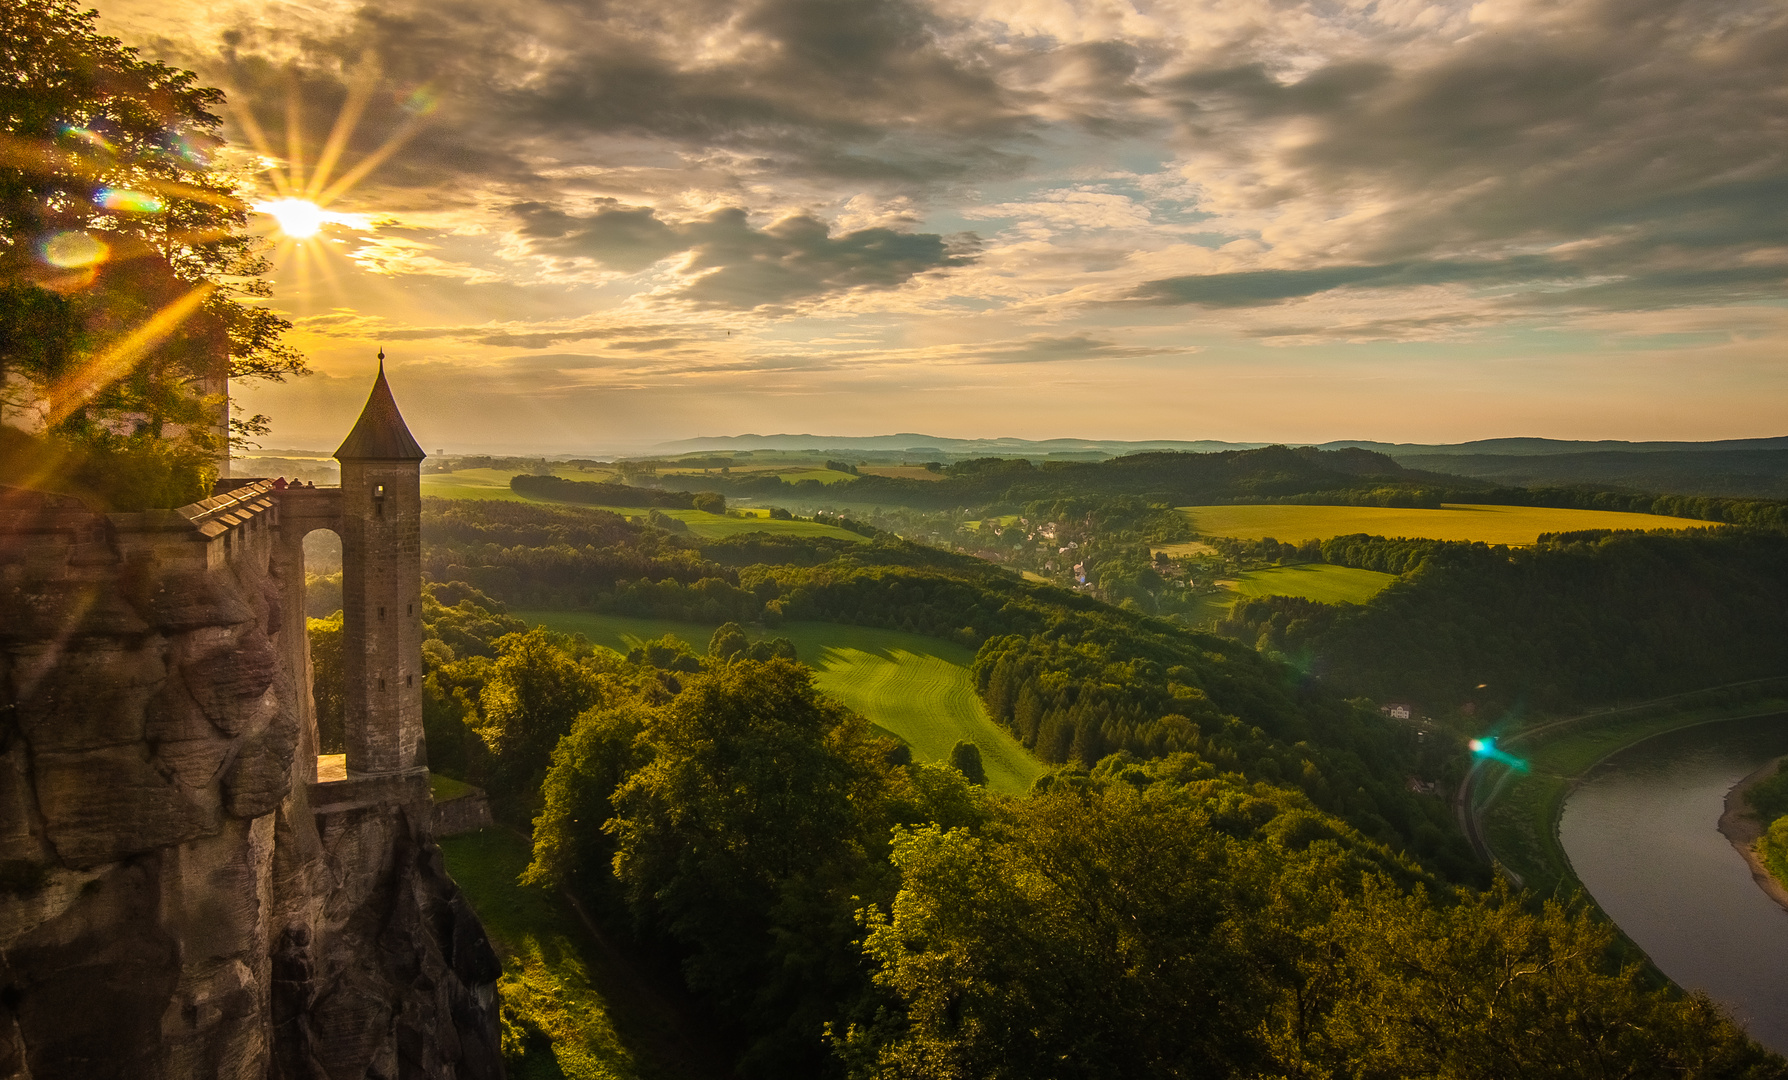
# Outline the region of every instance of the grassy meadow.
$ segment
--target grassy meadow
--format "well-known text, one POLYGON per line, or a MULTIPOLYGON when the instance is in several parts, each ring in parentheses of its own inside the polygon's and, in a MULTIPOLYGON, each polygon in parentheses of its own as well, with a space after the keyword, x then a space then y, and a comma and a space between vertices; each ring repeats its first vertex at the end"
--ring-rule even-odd
POLYGON ((1397 579, 1395 575, 1329 564, 1314 563, 1266 568, 1244 573, 1227 586, 1239 597, 1294 596, 1321 602, 1363 604, 1397 579))
POLYGON ((1207 626, 1226 617, 1238 599, 1279 595, 1295 596, 1331 604, 1346 603, 1363 604, 1396 579, 1394 575, 1327 564, 1313 563, 1274 567, 1244 572, 1235 577, 1218 582, 1225 591, 1202 595, 1196 609, 1186 614, 1187 621, 1196 626, 1207 626))
POLYGON ((1469 541, 1516 546, 1532 545, 1540 534, 1592 529, 1680 529, 1709 527, 1709 522, 1647 514, 1555 508, 1464 504, 1448 504, 1439 509, 1427 509, 1269 504, 1181 507, 1199 534, 1244 539, 1273 538, 1282 542, 1295 543, 1357 533, 1399 538, 1469 541))
MULTIPOLYGON (((521 496, 510 489, 510 481, 521 469, 477 468, 444 473, 423 473, 421 479, 421 494, 452 498, 497 499, 512 501, 545 501, 521 496)), ((553 467, 552 475, 568 480, 585 481, 616 482, 615 474, 606 470, 585 471, 569 466, 553 467)))
MULTIPOLYGON (((945 761, 958 739, 974 741, 981 750, 990 789, 1022 795, 1045 769, 1010 733, 991 721, 973 692, 968 669, 974 654, 966 647, 926 636, 882 629, 813 622, 786 623, 771 634, 793 640, 800 660, 814 669, 816 685, 910 746, 917 760, 945 761)), ((593 642, 623 651, 668 633, 677 637, 702 654, 715 625, 580 612, 517 611, 519 617, 564 633, 582 633, 593 642)))

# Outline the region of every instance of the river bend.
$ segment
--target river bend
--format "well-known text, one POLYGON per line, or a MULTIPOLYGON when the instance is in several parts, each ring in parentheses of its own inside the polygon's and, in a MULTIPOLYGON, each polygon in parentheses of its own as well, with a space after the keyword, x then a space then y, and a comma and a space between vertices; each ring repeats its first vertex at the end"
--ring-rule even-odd
POLYGON ((1788 914, 1754 882, 1749 866, 1717 828, 1727 794, 1736 783, 1774 757, 1788 753, 1788 715, 1711 723, 1663 734, 1619 751, 1592 769, 1567 798, 1559 825, 1560 841, 1577 876, 1604 911, 1680 986, 1704 990, 1729 1010, 1756 1039, 1777 1052, 1788 1053, 1788 914))

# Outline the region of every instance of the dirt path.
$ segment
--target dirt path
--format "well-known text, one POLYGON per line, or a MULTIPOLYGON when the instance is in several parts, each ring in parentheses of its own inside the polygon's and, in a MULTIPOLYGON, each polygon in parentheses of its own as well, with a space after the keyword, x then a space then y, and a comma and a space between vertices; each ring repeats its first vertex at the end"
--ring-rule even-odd
POLYGON ((1763 826, 1745 804, 1744 795, 1754 783, 1775 774, 1784 758, 1779 758, 1768 762, 1735 785, 1727 795, 1724 810, 1718 824, 1719 830, 1747 862, 1758 885, 1781 906, 1788 910, 1788 889, 1770 873, 1755 849, 1756 841, 1762 836, 1763 826))

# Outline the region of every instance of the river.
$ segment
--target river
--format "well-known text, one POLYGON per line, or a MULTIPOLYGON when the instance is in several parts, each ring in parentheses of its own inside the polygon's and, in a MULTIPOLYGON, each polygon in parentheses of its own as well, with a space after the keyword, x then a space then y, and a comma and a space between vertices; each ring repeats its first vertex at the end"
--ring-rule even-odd
POLYGON ((1788 914, 1755 883, 1748 865, 1717 828, 1727 794, 1736 783, 1771 759, 1788 753, 1788 715, 1713 723, 1663 734, 1617 752, 1589 772, 1567 799, 1559 825, 1560 840, 1576 874, 1601 908, 1680 986, 1703 990, 1726 1007, 1756 1039, 1777 1052, 1788 1053, 1788 914))

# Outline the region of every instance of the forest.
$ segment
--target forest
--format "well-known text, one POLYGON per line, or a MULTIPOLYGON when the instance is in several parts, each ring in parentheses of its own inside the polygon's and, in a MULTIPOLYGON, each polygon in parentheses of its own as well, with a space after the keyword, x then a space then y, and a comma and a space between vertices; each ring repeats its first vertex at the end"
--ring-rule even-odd
MULTIPOLYGON (((433 769, 486 787, 501 818, 531 831, 530 882, 569 890, 595 918, 685 985, 743 1076, 937 1077, 1358 1076, 1783 1076, 1783 1063, 1751 1042, 1707 1000, 1661 985, 1580 898, 1522 895, 1492 881, 1464 844, 1441 797, 1467 759, 1453 728, 1390 720, 1348 683, 1298 659, 1311 641, 1348 643, 1363 680, 1396 674, 1423 626, 1508 585, 1499 574, 1536 575, 1546 587, 1484 613, 1485 653, 1544 622, 1585 632, 1584 613, 1623 586, 1652 606, 1712 589, 1756 598, 1693 624, 1728 643, 1777 600, 1779 537, 1555 537, 1529 551, 1350 537, 1285 553, 1401 574, 1384 598, 1312 631, 1303 623, 1235 642, 842 518, 868 542, 764 534, 705 540, 591 508, 429 499, 425 504, 425 719, 433 769), (977 648, 972 680, 988 712, 1052 768, 1022 800, 993 794, 949 762, 924 762, 821 693, 774 627, 792 619, 879 626, 945 637, 977 648), (712 622, 727 620, 703 653, 669 637, 623 654, 523 623, 508 608, 540 604, 712 622)), ((518 1072, 551 1041, 518 1003, 505 1043, 518 1072)), ((1500 659, 1512 680, 1553 680, 1548 640, 1500 659)), ((1423 677, 1450 690, 1463 662, 1435 643, 1423 677)), ((1628 638, 1621 661, 1637 669, 1674 638, 1628 638)), ((318 665, 327 664, 328 621, 317 620, 318 665)), ((1762 657, 1727 650, 1725 672, 1762 657)))
POLYGON ((1758 530, 1727 530, 1720 533, 1641 534, 1604 531, 1546 536, 1535 546, 1515 549, 1468 543, 1346 536, 1275 553, 1282 559, 1318 561, 1399 575, 1401 579, 1363 605, 1332 605, 1283 596, 1239 600, 1218 631, 1288 660, 1345 694, 1412 701, 1431 714, 1494 719, 1530 711, 1553 714, 1780 674, 1781 657, 1788 655, 1788 627, 1779 616, 1788 602, 1788 535, 1758 530))

